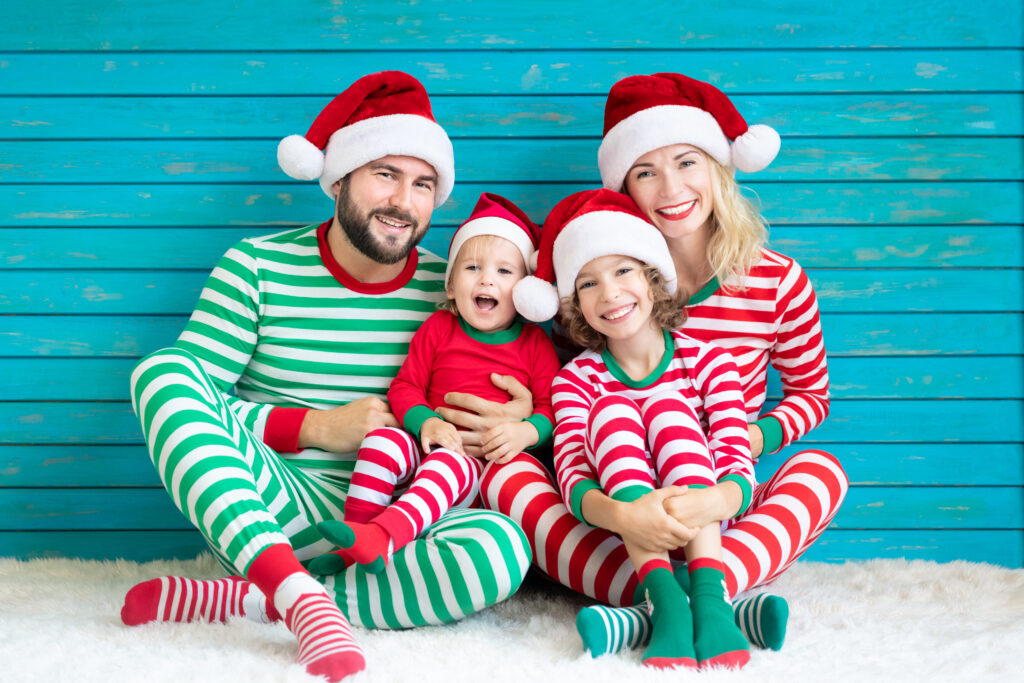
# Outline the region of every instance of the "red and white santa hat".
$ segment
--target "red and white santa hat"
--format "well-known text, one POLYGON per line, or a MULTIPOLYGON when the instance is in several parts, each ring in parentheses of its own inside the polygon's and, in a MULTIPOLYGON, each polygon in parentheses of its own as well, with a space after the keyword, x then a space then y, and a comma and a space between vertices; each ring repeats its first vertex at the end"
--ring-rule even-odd
POLYGON ((638 158, 651 151, 673 144, 688 144, 698 147, 724 166, 747 172, 759 171, 768 166, 778 153, 781 143, 778 133, 771 127, 761 124, 748 126, 727 96, 711 84, 673 73, 629 76, 613 85, 606 100, 603 140, 598 151, 598 162, 604 187, 621 191, 627 173, 638 158))
POLYGON ((434 118, 428 96, 422 84, 410 75, 397 71, 384 71, 362 77, 331 101, 316 118, 306 135, 291 135, 280 141, 278 148, 278 164, 291 177, 302 180, 318 179, 325 193, 333 199, 332 185, 350 172, 372 161, 390 155, 409 156, 421 159, 432 166, 438 175, 435 193, 435 207, 443 204, 450 194, 454 184, 454 155, 450 139, 434 118))
POLYGON ((677 288, 676 272, 670 252, 662 234, 644 215, 629 196, 609 189, 598 189, 576 193, 565 198, 556 205, 544 222, 534 275, 519 281, 513 289, 513 299, 519 313, 528 319, 538 322, 550 319, 558 312, 560 300, 572 295, 578 273, 590 260, 609 255, 625 255, 655 267, 662 273, 663 281, 668 292, 674 294, 677 288))
POLYGON ((485 235, 500 237, 512 242, 522 254, 528 273, 532 272, 536 252, 540 238, 540 228, 528 218, 526 214, 510 200, 492 193, 482 193, 470 216, 456 231, 450 244, 445 279, 447 284, 454 263, 460 250, 466 242, 474 237, 485 235))

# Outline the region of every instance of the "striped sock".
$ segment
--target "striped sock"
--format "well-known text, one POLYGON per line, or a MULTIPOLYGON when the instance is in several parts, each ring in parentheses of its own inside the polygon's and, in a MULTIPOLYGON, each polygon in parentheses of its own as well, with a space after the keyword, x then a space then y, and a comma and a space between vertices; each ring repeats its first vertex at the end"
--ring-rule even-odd
POLYGON ((614 608, 601 605, 585 607, 579 613, 576 620, 576 626, 583 642, 584 648, 593 657, 616 653, 624 649, 632 649, 648 644, 652 630, 652 624, 647 604, 624 608, 614 608))
MULTIPOLYGON (((578 614, 576 624, 584 649, 594 657, 642 647, 649 642, 651 632, 650 603, 645 603, 631 607, 619 608, 598 605, 585 607, 578 614)), ((779 596, 764 593, 751 598, 736 601, 733 605, 734 621, 746 637, 750 644, 762 649, 780 650, 784 643, 788 619, 788 605, 785 599, 779 596)), ((688 579, 683 589, 688 591, 689 585, 688 579)))
POLYGON ((251 620, 266 623, 279 616, 272 608, 268 609, 266 598, 253 584, 239 577, 231 577, 214 580, 195 580, 183 577, 166 576, 143 582, 132 587, 126 594, 121 612, 122 623, 133 626, 153 621, 168 622, 190 622, 194 621, 223 622, 229 617, 244 617, 251 620))
POLYGON ((285 623, 299 641, 299 653, 296 662, 303 665, 308 673, 314 676, 324 676, 330 681, 338 681, 365 668, 365 659, 361 649, 353 637, 349 623, 333 600, 328 596, 323 586, 306 573, 295 573, 283 580, 275 592, 273 601, 279 611, 285 614, 285 623))

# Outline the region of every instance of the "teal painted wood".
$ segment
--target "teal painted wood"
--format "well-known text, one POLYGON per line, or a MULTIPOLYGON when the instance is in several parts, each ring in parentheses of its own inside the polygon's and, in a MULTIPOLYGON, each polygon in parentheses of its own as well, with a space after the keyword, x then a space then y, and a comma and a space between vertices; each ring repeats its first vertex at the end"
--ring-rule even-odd
MULTIPOLYGON (((1024 260, 1024 234, 1019 226, 909 226, 894 230, 883 227, 851 226, 779 226, 771 229, 769 247, 797 260, 804 268, 883 268, 1014 267, 1024 260)), ((11 270, 32 269, 209 269, 239 239, 277 233, 281 228, 206 227, 188 228, 51 228, 0 228, 0 268, 11 270)), ((423 247, 437 254, 446 254, 454 227, 435 223, 422 243, 423 247)))
POLYGON ((168 559, 192 559, 209 548, 198 531, 134 531, 128 530, 106 531, 35 531, 29 532, 21 531, 0 532, 0 557, 13 557, 21 559, 52 558, 77 558, 89 560, 104 560, 121 559, 138 562, 168 559))
MULTIPOLYGON (((1024 279, 1020 270, 1002 269, 974 270, 822 270, 808 269, 821 309, 828 312, 983 311, 1024 311, 1024 279)), ((179 314, 190 313, 208 275, 207 271, 168 271, 150 272, 128 271, 50 271, 19 270, 0 272, 0 313, 148 314, 154 311, 179 314)))
MULTIPOLYGON (((897 486, 978 486, 1017 485, 1024 483, 1024 445, 1001 443, 976 444, 910 443, 900 444, 822 443, 810 445, 799 443, 777 454, 763 456, 756 469, 758 481, 765 481, 790 456, 811 447, 831 453, 837 457, 854 485, 897 486)), ((25 444, 21 445, 0 445, 0 488, 21 487, 156 487, 160 484, 146 447, 140 444, 46 445, 25 444)))
MULTIPOLYGON (((946 531, 868 530, 850 530, 828 529, 804 556, 805 561, 840 562, 878 558, 898 559, 902 558, 943 562, 969 557, 975 561, 1019 568, 1024 562, 1020 530, 950 530, 946 531)), ((24 559, 70 557, 95 560, 121 559, 142 562, 160 559, 192 559, 207 547, 197 531, 163 531, 156 533, 149 531, 36 531, 27 532, 0 532, 0 557, 16 557, 24 559)))
MULTIPOLYGON (((284 183, 240 185, 235 183, 197 186, 176 184, 64 185, 58 194, 48 185, 8 184, 5 210, 0 215, 0 227, 55 226, 111 227, 118 226, 203 226, 207 225, 286 226, 324 221, 331 216, 332 205, 317 184, 284 183)), ((869 224, 883 225, 971 223, 1014 224, 1024 212, 1024 200, 1019 182, 1005 181, 982 182, 766 183, 749 181, 744 184, 757 192, 764 214, 773 225, 869 224)), ((459 223, 468 215, 483 190, 498 193, 518 203, 530 216, 544 216, 559 200, 574 192, 594 187, 590 184, 568 183, 526 184, 464 183, 457 185, 450 199, 433 213, 435 221, 459 223)))
MULTIPOLYGON (((918 313, 825 313, 821 316, 829 357, 887 356, 893 357, 989 354, 994 355, 1019 354, 1024 345, 1020 314, 1006 313, 966 313, 944 314, 918 313)), ((3 318, 4 325, 0 325, 0 356, 113 357, 138 357, 173 343, 188 319, 183 313, 169 316, 150 315, 128 316, 93 315, 86 316, 42 315, 10 315, 3 318)))
POLYGON ((420 80, 431 95, 524 94, 534 95, 605 94, 616 81, 633 74, 684 70, 687 75, 713 83, 726 92, 763 93, 1017 91, 1022 83, 1018 49, 979 49, 894 51, 871 49, 817 50, 770 49, 757 51, 720 49, 712 50, 555 50, 489 51, 477 53, 468 62, 465 53, 446 51, 406 51, 399 55, 371 51, 339 52, 159 53, 10 53, 0 58, 0 95, 92 95, 97 93, 127 95, 317 95, 340 92, 360 76, 382 69, 380 61, 401 59, 400 67, 420 80), (40 74, 62 73, 59 79, 39 78, 40 74))
MULTIPOLYGON (((1024 441, 1020 417, 1024 402, 1017 400, 850 400, 833 400, 829 418, 800 442, 807 447, 820 443, 914 443, 918 442, 977 443, 1015 443, 1024 441)), ((126 444, 141 443, 140 429, 129 403, 108 402, 104 403, 90 402, 59 403, 27 401, 15 403, 0 403, 0 444, 126 444)))
MULTIPOLYGON (((1012 356, 893 358, 860 357, 831 359, 829 363, 830 393, 835 398, 921 399, 976 398, 1024 399, 1024 388, 1019 380, 1024 374, 1024 357, 1012 356)), ((127 399, 130 376, 137 359, 78 358, 0 358, 0 377, 5 377, 4 400, 53 401, 98 401, 127 399)), ((780 385, 774 374, 768 384, 768 400, 781 399, 780 385)))
MULTIPOLYGON (((52 97, 0 98, 0 136, 13 139, 208 138, 221 139, 264 138, 275 142, 289 133, 304 133, 318 113, 336 93, 328 91, 317 97, 229 97, 208 95, 201 97, 52 97)), ((852 136, 1018 136, 1024 134, 1024 117, 1019 96, 1013 93, 946 94, 942 93, 853 93, 849 94, 765 95, 736 95, 732 99, 747 120, 772 125, 785 137, 852 136)), ((453 139, 508 137, 585 137, 597 143, 602 132, 604 96, 504 97, 439 96, 431 99, 435 116, 453 139)))
POLYGON ((838 562, 878 558, 891 559, 913 559, 943 562, 966 558, 976 562, 984 562, 1017 568, 1024 564, 1024 546, 1021 530, 988 531, 984 530, 924 531, 891 530, 885 531, 861 531, 828 529, 802 557, 807 561, 838 562))
MULTIPOLYGON (((276 140, 185 140, 165 141, 143 140, 7 141, 0 150, 0 183, 62 182, 85 183, 279 183, 284 178, 276 162, 276 140)), ((1021 148, 1001 138, 844 139, 787 138, 771 167, 744 180, 789 182, 802 181, 974 180, 1020 178, 1024 173, 1021 148)), ((601 183, 596 161, 597 141, 589 139, 509 139, 487 140, 464 139, 454 141, 457 179, 461 182, 522 182, 545 178, 596 184, 601 183)))
POLYGON ((712 3, 688 5, 684 10, 672 0, 658 0, 629 6, 629 21, 623 21, 621 3, 604 0, 557 4, 545 1, 453 3, 449 0, 420 0, 413 3, 354 0, 338 3, 321 0, 294 0, 285 15, 272 11, 256 11, 227 0, 195 0, 170 4, 149 0, 103 5, 86 0, 56 0, 51 3, 8 3, 0 17, 8 28, 0 39, 0 50, 265 50, 268 36, 274 36, 274 49, 308 50, 345 48, 382 49, 636 48, 691 47, 819 47, 861 45, 927 48, 954 45, 992 47, 1021 46, 1022 7, 1012 0, 970 4, 942 0, 925 5, 905 0, 866 0, 845 5, 840 16, 811 0, 789 0, 782 8, 748 0, 731 3, 729 12, 712 3))
MULTIPOLYGON (((1019 487, 926 487, 898 488, 861 486, 851 488, 843 505, 830 528, 867 529, 1007 529, 1007 520, 1021 519, 1023 505, 1019 487)), ((191 525, 174 505, 163 487, 151 488, 0 489, 0 530, 135 529, 188 530, 191 525), (132 510, 132 515, 122 514, 124 510, 132 510)))

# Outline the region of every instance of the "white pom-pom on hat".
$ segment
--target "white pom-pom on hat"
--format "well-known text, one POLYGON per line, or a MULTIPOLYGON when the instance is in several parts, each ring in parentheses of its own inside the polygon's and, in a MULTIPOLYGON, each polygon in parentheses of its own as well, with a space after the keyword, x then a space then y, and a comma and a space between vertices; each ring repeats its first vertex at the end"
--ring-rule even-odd
POLYGON ((282 170, 290 177, 301 180, 315 180, 321 176, 324 166, 324 156, 323 152, 302 135, 293 134, 282 139, 278 145, 277 154, 278 163, 282 170))
POLYGON ((781 147, 781 138, 775 129, 763 124, 756 124, 750 126, 746 132, 736 138, 731 147, 733 165, 738 169, 745 172, 755 172, 764 169, 775 159, 781 147))
POLYGON ((560 303, 558 292, 553 284, 543 279, 530 275, 516 283, 513 289, 513 300, 516 310, 524 317, 534 322, 542 322, 553 318, 558 311, 560 303))

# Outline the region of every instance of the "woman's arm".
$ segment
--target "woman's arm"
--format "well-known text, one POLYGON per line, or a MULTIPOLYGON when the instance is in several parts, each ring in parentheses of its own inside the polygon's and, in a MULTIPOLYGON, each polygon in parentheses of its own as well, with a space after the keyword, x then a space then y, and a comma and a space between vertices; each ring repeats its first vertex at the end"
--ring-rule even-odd
POLYGON ((776 304, 777 334, 776 343, 769 351, 770 364, 779 371, 784 398, 766 414, 761 416, 755 424, 763 434, 763 452, 771 453, 801 438, 824 420, 829 411, 828 378, 826 356, 815 293, 807 276, 796 262, 791 262, 780 281, 776 304))

